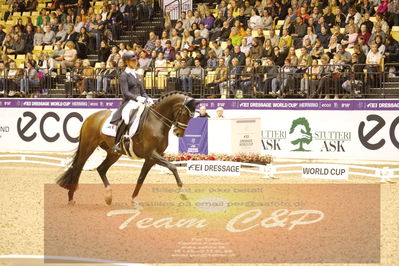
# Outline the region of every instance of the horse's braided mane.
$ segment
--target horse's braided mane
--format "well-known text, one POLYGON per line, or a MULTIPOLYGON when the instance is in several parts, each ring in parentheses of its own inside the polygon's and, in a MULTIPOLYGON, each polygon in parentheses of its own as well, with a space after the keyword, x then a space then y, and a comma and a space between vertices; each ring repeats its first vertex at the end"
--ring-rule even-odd
POLYGON ((173 91, 165 93, 164 94, 160 96, 158 100, 154 106, 154 107, 161 103, 163 100, 171 96, 175 95, 179 95, 190 96, 189 94, 184 92, 178 91, 173 91))

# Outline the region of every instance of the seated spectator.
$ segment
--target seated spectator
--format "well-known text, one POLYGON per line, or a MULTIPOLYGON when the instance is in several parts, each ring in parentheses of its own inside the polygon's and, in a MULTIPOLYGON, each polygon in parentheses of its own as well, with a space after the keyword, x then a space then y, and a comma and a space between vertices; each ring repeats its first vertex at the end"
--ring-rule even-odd
POLYGON ((282 67, 284 64, 284 59, 285 61, 286 54, 283 54, 281 53, 279 48, 278 47, 274 47, 273 53, 272 55, 272 59, 275 63, 275 65, 282 67))
POLYGON ((288 29, 283 29, 282 31, 282 35, 279 41, 278 47, 281 48, 282 46, 282 41, 284 40, 286 42, 286 46, 289 47, 293 46, 293 42, 292 38, 289 34, 288 29))
POLYGON ((236 20, 234 26, 236 28, 237 28, 238 35, 240 35, 243 39, 246 36, 246 32, 244 28, 241 24, 240 21, 236 20))
POLYGON ((289 52, 286 58, 287 59, 291 60, 290 61, 291 66, 296 67, 298 65, 299 61, 298 56, 297 58, 296 52, 294 47, 290 47, 289 52))
MULTIPOLYGON (((219 84, 227 80, 227 68, 225 64, 224 58, 219 58, 218 61, 218 65, 216 69, 215 70, 214 78, 212 82, 207 85, 210 89, 214 90, 219 88, 219 84)), ((219 89, 217 93, 215 92, 217 91, 213 91, 213 94, 217 94, 219 91, 219 89)))
POLYGON ((228 39, 230 35, 231 31, 231 29, 228 22, 226 20, 224 23, 223 21, 223 26, 220 31, 215 32, 212 36, 211 39, 211 40, 216 41, 214 40, 224 41, 228 39))
POLYGON ((173 47, 181 47, 181 38, 178 34, 177 30, 175 29, 173 29, 172 32, 171 43, 173 47))
POLYGON ((36 31, 34 35, 33 45, 36 46, 42 45, 43 43, 43 39, 44 35, 43 30, 41 27, 36 27, 36 31))
POLYGON ((360 32, 357 36, 357 42, 360 37, 363 37, 366 45, 367 43, 368 45, 369 40, 371 36, 371 35, 367 30, 367 26, 364 24, 362 24, 360 28, 360 32))
POLYGON ((299 58, 299 63, 300 61, 302 65, 304 61, 305 61, 307 66, 311 65, 312 59, 311 55, 308 53, 307 49, 303 47, 302 49, 301 47, 301 54, 299 58))
POLYGON ((148 58, 145 51, 142 51, 140 54, 139 61, 138 59, 139 68, 144 69, 142 70, 147 71, 150 66, 151 61, 150 58, 148 58))
POLYGON ((233 46, 239 45, 240 46, 242 42, 242 38, 238 33, 238 29, 235 27, 234 26, 231 30, 230 37, 229 37, 231 40, 233 46))
POLYGON ((376 18, 376 22, 374 23, 374 27, 372 32, 373 34, 376 29, 376 26, 379 26, 384 33, 387 34, 388 34, 390 28, 388 24, 384 19, 384 17, 381 13, 377 13, 375 17, 376 18))
POLYGON ((258 28, 262 28, 263 24, 262 22, 262 18, 259 15, 258 10, 254 8, 251 12, 251 16, 248 23, 248 27, 252 29, 253 30, 258 28))
POLYGON ((320 40, 318 39, 317 39, 313 48, 310 53, 310 54, 312 57, 312 59, 320 59, 321 57, 324 53, 324 49, 322 45, 320 40))
POLYGON ((164 49, 166 46, 166 41, 170 40, 168 32, 165 30, 164 30, 161 35, 161 45, 164 49))
POLYGON ((252 46, 250 50, 249 55, 253 60, 261 59, 263 56, 263 48, 262 46, 257 39, 253 39, 252 44, 252 46))
POLYGON ((322 45, 324 49, 327 49, 329 47, 329 43, 331 36, 331 34, 329 34, 326 28, 327 27, 322 26, 324 27, 321 27, 321 31, 319 35, 318 34, 318 39, 320 40, 322 45))
POLYGON ((224 99, 228 98, 230 94, 231 93, 235 94, 239 79, 239 76, 241 72, 241 69, 239 65, 238 66, 239 62, 237 58, 233 58, 232 61, 232 67, 229 72, 228 75, 228 80, 225 81, 220 84, 220 90, 221 98, 224 99))
POLYGON ((199 109, 199 115, 196 117, 201 118, 210 118, 210 117, 207 112, 206 109, 207 108, 203 105, 201 105, 199 109))
POLYGON ((242 70, 241 72, 240 79, 240 87, 242 91, 243 95, 245 95, 250 92, 251 88, 252 90, 254 86, 253 78, 254 72, 254 68, 252 64, 252 59, 248 57, 248 58, 245 59, 245 65, 242 70))
POLYGON ((79 53, 79 58, 87 58, 89 41, 90 39, 89 35, 87 32, 86 28, 82 27, 80 30, 80 32, 77 38, 77 42, 79 53))
POLYGON ((302 39, 307 33, 307 27, 305 23, 303 23, 303 19, 301 17, 297 16, 295 20, 293 33, 291 34, 291 38, 292 36, 294 42, 295 48, 300 48, 298 47, 302 46, 302 39))
POLYGON ((119 54, 119 50, 117 46, 113 46, 111 49, 111 53, 108 58, 107 61, 113 61, 117 64, 118 63, 117 56, 119 54))
POLYGON ((209 50, 208 55, 207 63, 206 66, 206 70, 209 71, 213 71, 217 68, 218 64, 218 59, 214 50, 209 50))
POLYGON ((181 82, 182 86, 182 91, 187 92, 189 92, 188 81, 190 76, 191 68, 187 66, 187 63, 185 59, 182 59, 181 62, 181 67, 178 69, 177 74, 177 78, 179 78, 181 82))
POLYGON ((355 45, 354 46, 354 53, 352 54, 352 58, 353 60, 353 54, 355 54, 357 55, 356 60, 358 63, 359 64, 365 64, 366 60, 366 56, 364 52, 362 50, 359 44, 355 45))
POLYGON ((202 22, 204 25, 206 29, 210 31, 213 27, 214 23, 214 19, 215 20, 210 10, 207 10, 205 13, 205 17, 202 21, 202 22))
POLYGON ((175 28, 177 31, 179 36, 181 36, 184 30, 182 20, 181 22, 180 20, 176 22, 176 24, 175 28))
POLYGON ((250 52, 251 45, 247 43, 247 38, 243 38, 242 41, 242 43, 240 49, 246 56, 249 56, 249 52, 250 52))
POLYGON ((20 35, 16 34, 13 39, 14 39, 14 41, 11 47, 12 48, 7 48, 6 53, 9 54, 25 54, 26 52, 26 45, 25 40, 21 39, 20 35))
POLYGON ((259 41, 259 44, 263 44, 264 43, 266 38, 263 32, 263 29, 259 28, 257 30, 256 28, 257 36, 258 37, 254 37, 259 41))
MULTIPOLYGON (((181 40, 181 45, 180 49, 190 49, 192 50, 194 48, 189 48, 192 46, 193 38, 190 34, 190 31, 186 29, 183 33, 182 42, 181 40)), ((167 41, 171 42, 168 38, 167 41)), ((165 47, 166 45, 166 40, 165 42, 165 47)))
POLYGON ((269 39, 271 42, 271 46, 274 47, 278 46, 279 42, 279 38, 276 34, 274 30, 273 29, 269 31, 269 36, 265 38, 265 41, 269 39))
POLYGON ((311 45, 313 46, 317 38, 317 36, 314 32, 313 28, 308 26, 307 29, 307 34, 304 36, 303 41, 303 46, 305 46, 305 42, 306 40, 310 40, 311 45))
POLYGON ((153 50, 153 51, 157 51, 155 52, 160 53, 164 51, 164 48, 162 46, 160 38, 159 40, 158 38, 155 42, 155 46, 153 50))
POLYGON ((200 45, 197 50, 200 53, 205 57, 207 56, 209 50, 210 50, 207 39, 203 38, 202 40, 201 38, 201 42, 200 45))
POLYGON ((155 45, 155 40, 156 42, 157 37, 154 32, 150 32, 149 34, 149 38, 144 47, 144 50, 148 51, 152 51, 154 49, 155 45))
POLYGON ((230 67, 231 63, 232 56, 231 55, 230 49, 226 48, 227 49, 224 49, 222 58, 224 59, 226 67, 230 67))
POLYGON ((62 43, 60 42, 56 42, 55 47, 55 48, 52 53, 49 57, 50 57, 49 61, 50 67, 50 69, 55 69, 57 63, 61 63, 63 60, 63 56, 65 52, 65 51, 62 47, 62 43))
MULTIPOLYGON (((395 63, 399 61, 399 46, 397 41, 391 36, 389 36, 386 40, 385 45, 385 49, 384 53, 385 59, 385 63, 395 63)), ((395 68, 393 65, 389 71, 391 73, 395 72, 396 71, 391 71, 393 67, 394 70, 395 68)))
POLYGON ((108 59, 111 53, 111 50, 108 44, 109 43, 104 40, 102 42, 101 40, 100 46, 98 52, 98 59, 101 63, 102 62, 108 61, 108 59))
POLYGON ((382 40, 381 36, 377 35, 375 38, 375 44, 377 45, 378 49, 378 51, 382 54, 380 55, 384 55, 385 51, 385 46, 382 40))
POLYGON ((164 54, 162 52, 158 53, 158 54, 154 64, 155 68, 155 71, 159 72, 160 71, 166 71, 167 65, 166 59, 164 58, 164 54))
POLYGON ((50 26, 46 26, 44 32, 45 30, 45 33, 43 37, 43 41, 42 45, 52 45, 55 41, 55 34, 53 30, 52 30, 50 26))
POLYGON ((321 68, 318 64, 318 63, 317 59, 313 59, 311 65, 307 70, 304 76, 301 80, 300 91, 301 94, 309 94, 314 95, 314 91, 318 86, 318 84, 321 78, 319 73, 321 68))
POLYGON ((62 63, 61 61, 61 66, 62 74, 64 74, 67 72, 67 68, 71 68, 74 66, 77 59, 77 51, 75 48, 75 44, 71 41, 70 41, 66 43, 66 48, 64 53, 62 63))
POLYGON ((169 62, 173 62, 175 59, 176 50, 175 49, 171 44, 171 41, 167 41, 166 44, 166 46, 164 50, 164 55, 165 59, 169 62))
POLYGON ((94 68, 90 65, 90 61, 87 59, 86 59, 82 61, 82 69, 83 67, 81 78, 83 82, 83 89, 84 91, 80 94, 84 96, 88 95, 92 95, 94 94, 95 84, 96 80, 94 74, 94 68))
POLYGON ((264 9, 263 12, 263 17, 261 19, 261 28, 264 30, 271 30, 273 26, 273 19, 271 15, 270 14, 268 9, 264 9))
POLYGON ((359 37, 358 40, 358 44, 363 52, 363 53, 367 54, 369 50, 369 46, 366 44, 365 43, 365 39, 363 37, 359 37))
POLYGON ((24 95, 25 95, 29 92, 30 88, 35 86, 39 86, 39 79, 37 70, 33 67, 31 63, 27 61, 25 64, 25 77, 20 80, 20 92, 24 95))
POLYGON ((64 31, 64 26, 63 24, 59 24, 58 26, 58 30, 55 36, 55 41, 58 42, 58 41, 63 42, 65 41, 67 34, 65 30, 64 31))
POLYGON ((77 40, 78 34, 79 33, 75 32, 74 25, 72 24, 68 24, 66 32, 67 32, 67 35, 65 39, 64 43, 71 42, 75 42, 77 40))
POLYGON ((235 48, 234 49, 232 53, 231 54, 231 58, 234 59, 232 58, 237 58, 239 60, 239 64, 237 65, 242 66, 246 65, 245 64, 246 57, 244 53, 242 51, 241 53, 240 47, 241 46, 237 45, 233 47, 235 48))
POLYGON ((345 46, 341 44, 342 45, 338 45, 338 49, 337 54, 341 56, 343 61, 346 63, 350 62, 351 60, 351 55, 347 50, 346 52, 345 46))
POLYGON ((293 76, 296 70, 296 68, 292 66, 289 59, 285 59, 284 62, 284 66, 280 72, 279 72, 278 76, 272 79, 272 95, 276 95, 285 97, 286 95, 286 90, 285 92, 286 87, 290 84, 293 84, 293 76))

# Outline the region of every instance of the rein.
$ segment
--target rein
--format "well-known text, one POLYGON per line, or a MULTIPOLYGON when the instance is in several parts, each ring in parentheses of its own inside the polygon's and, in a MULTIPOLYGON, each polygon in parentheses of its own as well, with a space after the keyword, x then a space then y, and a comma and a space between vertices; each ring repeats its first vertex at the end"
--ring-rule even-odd
POLYGON ((185 108, 188 112, 190 117, 193 117, 194 115, 185 104, 182 104, 180 108, 178 110, 178 114, 173 121, 169 119, 151 107, 150 108, 149 110, 163 123, 168 127, 170 128, 173 126, 185 130, 188 128, 188 124, 182 123, 176 120, 181 116, 183 108, 185 108))

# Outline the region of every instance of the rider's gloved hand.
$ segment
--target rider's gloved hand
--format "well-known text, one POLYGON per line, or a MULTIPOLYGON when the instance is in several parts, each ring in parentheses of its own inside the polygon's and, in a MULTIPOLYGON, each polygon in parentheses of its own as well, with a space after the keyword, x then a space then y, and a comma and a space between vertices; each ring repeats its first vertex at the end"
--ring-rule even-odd
POLYGON ((154 103, 153 99, 149 97, 147 98, 147 102, 149 105, 153 105, 154 103))
POLYGON ((136 98, 137 102, 144 104, 146 100, 146 98, 141 96, 139 96, 136 98))

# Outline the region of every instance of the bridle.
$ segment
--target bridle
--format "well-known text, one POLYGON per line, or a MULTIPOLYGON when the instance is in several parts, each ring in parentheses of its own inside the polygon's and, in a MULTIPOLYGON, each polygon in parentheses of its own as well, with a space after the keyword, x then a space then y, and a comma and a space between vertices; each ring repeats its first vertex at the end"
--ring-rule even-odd
POLYGON ((188 97, 186 97, 183 103, 178 109, 179 110, 175 111, 176 115, 174 115, 174 120, 171 120, 166 117, 151 107, 150 108, 149 110, 163 123, 168 127, 170 128, 174 126, 183 130, 185 130, 188 128, 188 124, 182 123, 177 120, 182 116, 184 110, 188 110, 187 111, 191 119, 192 118, 194 117, 194 112, 190 112, 192 111, 187 107, 186 103, 188 102, 188 97))

